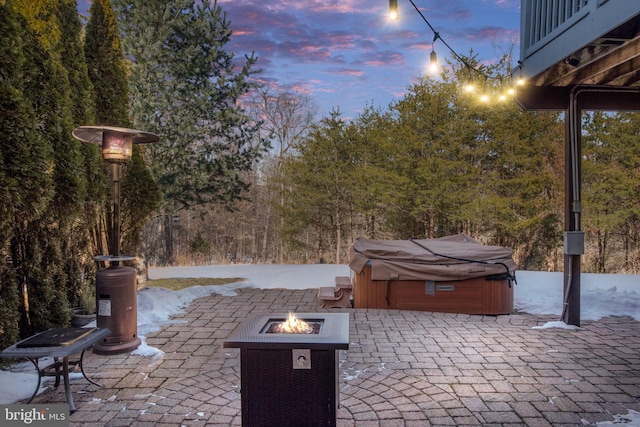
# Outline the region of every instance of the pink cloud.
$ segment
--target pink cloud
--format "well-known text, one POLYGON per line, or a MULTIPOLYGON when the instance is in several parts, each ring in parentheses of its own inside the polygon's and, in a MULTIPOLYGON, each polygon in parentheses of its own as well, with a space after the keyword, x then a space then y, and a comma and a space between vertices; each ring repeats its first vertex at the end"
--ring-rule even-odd
POLYGON ((326 70, 329 72, 338 75, 343 75, 359 77, 363 76, 365 73, 365 71, 361 69, 343 68, 334 68, 336 69, 332 69, 326 70))
POLYGON ((388 51, 383 51, 381 52, 375 52, 367 56, 367 58, 362 62, 366 65, 371 66, 380 66, 399 65, 403 65, 405 62, 405 56, 398 52, 388 51))

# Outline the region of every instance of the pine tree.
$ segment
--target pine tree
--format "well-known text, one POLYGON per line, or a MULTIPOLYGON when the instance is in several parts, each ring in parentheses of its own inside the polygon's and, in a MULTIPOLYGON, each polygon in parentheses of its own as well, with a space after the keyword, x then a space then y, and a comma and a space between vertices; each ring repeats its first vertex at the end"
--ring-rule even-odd
MULTIPOLYGON (((240 98, 256 86, 249 81, 256 59, 252 56, 246 58, 238 72, 234 55, 223 50, 231 35, 228 23, 220 7, 215 3, 186 0, 167 2, 159 0, 115 0, 114 4, 117 11, 126 55, 132 59, 130 80, 131 110, 135 126, 160 135, 160 142, 144 147, 162 195, 163 211, 169 219, 177 210, 210 204, 229 204, 241 197, 248 187, 241 173, 250 169, 267 144, 259 138, 258 129, 239 105, 240 98)), ((171 241, 165 244, 165 261, 172 260, 171 241)))
POLYGON ((371 239, 383 239, 393 235, 390 231, 391 215, 396 209, 395 203, 399 188, 403 188, 403 181, 396 173, 395 169, 389 166, 389 162, 398 152, 394 139, 394 122, 390 112, 385 112, 368 107, 348 125, 349 134, 353 141, 353 164, 345 170, 353 187, 352 193, 353 203, 353 215, 351 219, 351 242, 358 237, 365 237, 371 239))
POLYGON ((472 160, 475 143, 474 139, 478 128, 477 123, 466 119, 465 115, 453 109, 457 94, 454 84, 444 81, 440 82, 426 78, 411 87, 405 97, 391 107, 398 123, 394 129, 394 142, 398 151, 390 164, 398 175, 398 180, 406 185, 398 191, 395 204, 397 209, 390 219, 395 224, 397 236, 401 238, 417 237, 424 238, 438 237, 463 231, 457 213, 464 211, 471 201, 468 196, 472 184, 477 181, 478 169, 472 160))
POLYGON ((320 121, 296 147, 296 155, 287 158, 284 163, 282 180, 286 191, 287 200, 284 207, 280 208, 286 224, 283 230, 283 240, 294 250, 302 250, 311 254, 312 259, 326 261, 326 255, 331 254, 331 258, 339 263, 346 254, 342 252, 344 234, 348 235, 350 219, 350 210, 354 189, 349 173, 355 153, 353 146, 354 141, 345 122, 341 119, 339 110, 333 110, 329 117, 320 121), (314 244, 304 241, 305 230, 313 232, 314 244))
POLYGON ((545 268, 561 241, 563 126, 556 113, 524 113, 515 104, 481 105, 464 96, 456 72, 435 80, 425 78, 410 87, 403 99, 391 105, 389 114, 377 114, 367 111, 348 124, 323 121, 297 149, 299 154, 288 161, 285 184, 289 198, 283 212, 288 228, 288 242, 326 250, 324 239, 332 229, 333 235, 359 232, 371 237, 398 239, 436 237, 463 232, 481 239, 485 243, 512 246, 522 268, 545 268), (335 206, 341 206, 341 215, 335 214, 335 206), (336 218, 342 219, 336 229, 336 218))
POLYGON ((637 147, 637 114, 614 114, 597 112, 585 116, 583 143, 583 187, 584 229, 587 230, 586 238, 587 245, 594 248, 585 258, 587 265, 596 273, 605 273, 609 271, 609 264, 616 267, 620 262, 609 255, 618 247, 625 257, 623 268, 630 268, 630 238, 637 223, 640 198, 638 194, 640 151, 637 147), (621 245, 626 241, 626 248, 621 245))

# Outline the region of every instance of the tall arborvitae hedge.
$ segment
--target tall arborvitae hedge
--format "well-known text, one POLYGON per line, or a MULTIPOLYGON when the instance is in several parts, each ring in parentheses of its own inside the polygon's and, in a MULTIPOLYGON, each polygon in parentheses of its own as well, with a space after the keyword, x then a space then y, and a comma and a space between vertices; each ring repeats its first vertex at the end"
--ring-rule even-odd
POLYGON ((8 0, 0 5, 0 112, 0 253, 2 260, 0 271, 0 346, 5 347, 18 338, 56 326, 66 326, 69 322, 72 305, 79 302, 83 287, 87 287, 94 267, 86 221, 86 208, 92 201, 87 170, 88 153, 71 135, 72 128, 92 118, 92 100, 86 98, 91 89, 84 64, 81 40, 81 27, 74 0, 44 0, 37 2, 26 0, 8 0))
POLYGON ((20 302, 18 288, 18 274, 13 267, 9 245, 17 218, 29 218, 36 217, 50 194, 51 182, 46 160, 50 154, 40 134, 35 129, 35 113, 30 101, 26 97, 23 90, 27 76, 25 76, 27 60, 25 50, 30 38, 24 21, 6 4, 0 4, 0 111, 0 198, 0 349, 10 345, 18 338, 20 302))
MULTIPOLYGON (((40 216, 32 221, 17 224, 13 239, 14 265, 18 268, 29 306, 29 315, 24 317, 21 327, 23 334, 66 324, 70 318, 70 297, 74 296, 81 285, 82 272, 74 262, 82 249, 75 246, 81 240, 77 234, 83 231, 76 228, 86 196, 85 166, 79 142, 70 135, 74 127, 72 90, 65 62, 73 63, 77 59, 62 47, 69 44, 64 38, 64 27, 70 23, 61 18, 62 4, 59 0, 45 0, 35 3, 24 0, 14 2, 15 10, 21 12, 37 41, 32 45, 41 49, 38 56, 28 62, 41 70, 36 79, 25 85, 25 92, 33 103, 40 129, 51 149, 50 165, 54 192, 51 200, 40 216)), ((73 37, 79 42, 80 35, 78 31, 73 37)))
MULTIPOLYGON (((73 306, 81 306, 84 301, 93 299, 96 265, 93 256, 101 252, 93 232, 100 222, 102 206, 110 198, 109 183, 102 169, 104 164, 99 150, 90 145, 74 141, 79 147, 86 187, 84 199, 81 203, 79 215, 75 222, 69 239, 64 244, 64 252, 69 255, 66 269, 70 282, 68 297, 73 306)), ((71 113, 74 126, 91 124, 95 123, 94 98, 93 87, 89 78, 84 53, 84 41, 81 35, 83 31, 75 0, 58 0, 58 18, 60 33, 59 48, 70 85, 71 113)))

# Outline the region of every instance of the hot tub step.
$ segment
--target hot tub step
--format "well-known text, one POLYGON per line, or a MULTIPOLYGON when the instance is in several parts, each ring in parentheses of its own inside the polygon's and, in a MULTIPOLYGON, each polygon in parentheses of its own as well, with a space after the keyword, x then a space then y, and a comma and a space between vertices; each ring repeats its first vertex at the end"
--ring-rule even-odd
POLYGON ((350 300, 351 290, 349 289, 344 289, 337 287, 319 287, 318 298, 321 302, 321 307, 328 308, 347 308, 351 306, 350 300))

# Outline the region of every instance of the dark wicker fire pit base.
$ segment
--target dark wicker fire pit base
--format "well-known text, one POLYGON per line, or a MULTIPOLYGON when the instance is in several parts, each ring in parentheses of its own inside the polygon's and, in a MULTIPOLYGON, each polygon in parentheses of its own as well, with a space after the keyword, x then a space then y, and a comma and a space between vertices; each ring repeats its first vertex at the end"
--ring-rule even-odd
POLYGON ((240 348, 241 364, 241 398, 243 426, 285 427, 290 426, 335 426, 339 395, 338 391, 339 381, 338 369, 340 349, 348 349, 349 335, 349 318, 347 313, 305 313, 296 315, 302 320, 318 324, 319 331, 315 333, 294 334, 280 333, 266 333, 275 319, 286 318, 286 315, 259 315, 251 318, 237 329, 224 343, 224 348, 240 348))

